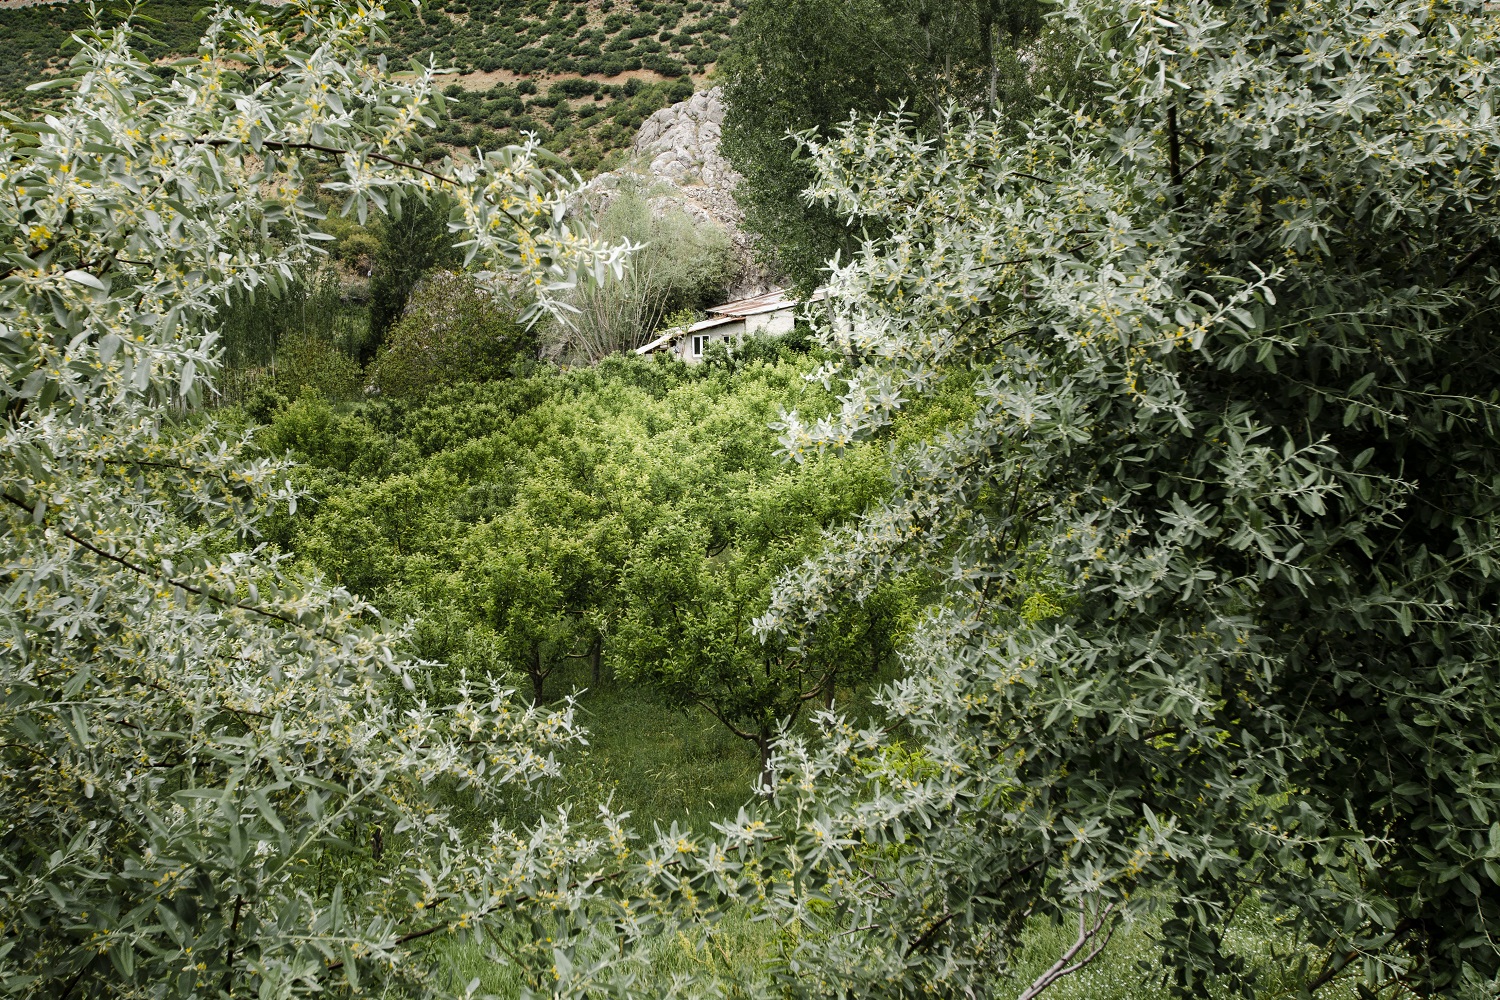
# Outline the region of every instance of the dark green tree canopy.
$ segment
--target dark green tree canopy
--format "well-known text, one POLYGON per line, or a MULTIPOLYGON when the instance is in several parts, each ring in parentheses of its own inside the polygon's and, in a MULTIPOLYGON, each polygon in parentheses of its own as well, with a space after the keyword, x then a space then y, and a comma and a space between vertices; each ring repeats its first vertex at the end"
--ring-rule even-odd
POLYGON ((722 143, 726 155, 745 178, 739 197, 746 210, 746 226, 765 240, 764 252, 805 291, 821 282, 827 261, 840 252, 846 259, 859 245, 859 231, 827 206, 812 205, 802 196, 814 174, 789 134, 809 132, 825 140, 853 113, 880 114, 905 105, 916 128, 931 127, 951 100, 974 106, 1008 106, 1012 115, 1024 116, 1034 87, 1018 50, 1035 39, 1042 25, 1038 0, 789 0, 754 0, 740 19, 732 47, 720 63, 727 104, 722 143))

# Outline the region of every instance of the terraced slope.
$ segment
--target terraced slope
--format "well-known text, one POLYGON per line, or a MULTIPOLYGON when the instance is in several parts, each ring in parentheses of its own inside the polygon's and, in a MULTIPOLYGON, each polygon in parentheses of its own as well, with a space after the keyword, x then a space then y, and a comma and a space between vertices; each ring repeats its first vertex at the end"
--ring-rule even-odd
MULTIPOLYGON (((25 93, 24 88, 65 63, 73 48, 69 40, 74 33, 88 29, 90 21, 86 2, 36 4, 20 6, 0 5, 0 105, 8 109, 26 109, 34 106, 36 97, 25 93)), ((146 49, 154 55, 193 51, 200 34, 201 24, 194 16, 204 7, 202 0, 152 0, 143 11, 152 21, 142 26, 157 40, 146 49)), ((106 22, 117 20, 111 15, 106 22)))
MULTIPOLYGON (((726 44, 744 0, 436 0, 420 7, 394 9, 383 50, 397 66, 411 59, 451 69, 448 113, 432 137, 434 144, 490 146, 516 140, 522 131, 534 131, 581 170, 592 171, 613 152, 627 147, 638 125, 653 112, 691 95, 695 81, 709 71, 726 44)), ((0 106, 13 110, 34 111, 37 99, 23 89, 66 61, 70 35, 89 26, 87 8, 82 3, 54 3, 20 7, 0 6, 0 106)), ((203 0, 149 0, 144 9, 153 39, 147 50, 159 56, 193 50, 198 35, 194 17, 203 0)))
POLYGON ((643 69, 665 79, 703 72, 727 41, 741 0, 669 0, 591 0, 439 0, 418 10, 396 11, 390 23, 392 55, 412 55, 469 73, 504 71, 517 75, 613 76, 643 69))

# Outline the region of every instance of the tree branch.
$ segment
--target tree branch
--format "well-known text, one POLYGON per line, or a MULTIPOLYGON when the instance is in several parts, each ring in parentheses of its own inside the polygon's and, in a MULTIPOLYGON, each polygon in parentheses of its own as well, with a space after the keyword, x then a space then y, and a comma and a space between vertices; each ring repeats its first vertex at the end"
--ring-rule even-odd
POLYGON ((1490 246, 1491 240, 1485 240, 1457 263, 1447 282, 1450 285, 1457 281, 1483 254, 1490 246))
POLYGON ((1174 188, 1180 191, 1183 181, 1183 172, 1181 166, 1181 148, 1178 130, 1175 104, 1169 104, 1167 110, 1168 142, 1169 161, 1171 174, 1171 181, 1174 188))
MULTIPOLYGON (((1305 985, 1305 992, 1310 995, 1334 980, 1357 958, 1363 953, 1360 948, 1354 948, 1343 954, 1330 954, 1320 974, 1305 985)), ((1387 945, 1419 925, 1418 921, 1408 918, 1397 924, 1383 944, 1387 945)))
POLYGON ((236 895, 228 942, 226 943, 225 970, 223 989, 226 994, 231 992, 232 980, 236 946, 236 938, 243 905, 243 897, 241 893, 236 895))
POLYGON ((940 929, 955 917, 955 913, 950 911, 936 921, 919 937, 909 945, 903 954, 903 958, 908 957, 914 952, 924 948, 930 944, 940 929))
POLYGON ((1087 918, 1087 903, 1080 903, 1079 916, 1079 935, 1071 947, 1047 970, 1035 979, 1029 987, 1019 996, 1017 1000, 1032 1000, 1058 980, 1084 967, 1100 954, 1112 937, 1116 923, 1109 919, 1117 904, 1111 903, 1097 916, 1090 927, 1087 918), (1103 939, 1083 958, 1072 964, 1068 964, 1107 924, 1109 928, 1103 939))
MULTIPOLYGON (((265 140, 259 144, 264 148, 273 148, 281 150, 296 149, 342 155, 348 155, 356 151, 349 149, 308 142, 288 142, 273 140, 265 140)), ((365 151, 361 154, 387 164, 416 171, 448 184, 457 186, 458 181, 415 164, 372 151, 365 151)), ((217 147, 233 145, 250 145, 240 140, 222 139, 194 139, 195 144, 217 147)))
MULTIPOLYGON (((223 606, 247 611, 301 628, 301 623, 278 613, 251 605, 229 600, 181 580, 148 569, 90 543, 68 529, 59 527, 59 531, 66 537, 80 546, 102 558, 120 565, 145 578, 163 579, 170 585, 199 596, 223 606)), ((0 494, 4 500, 29 513, 33 510, 32 506, 6 492, 0 494)))

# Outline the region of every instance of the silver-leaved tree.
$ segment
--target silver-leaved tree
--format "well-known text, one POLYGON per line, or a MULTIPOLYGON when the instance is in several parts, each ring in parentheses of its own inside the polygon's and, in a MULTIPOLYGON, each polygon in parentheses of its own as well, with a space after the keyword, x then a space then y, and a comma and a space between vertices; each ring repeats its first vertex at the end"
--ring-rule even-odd
POLYGON ((906 825, 908 847, 855 890, 840 891, 824 946, 804 962, 851 993, 986 994, 1028 914, 1049 913, 1078 931, 1025 997, 1089 960, 1123 919, 1157 908, 1167 972, 1182 992, 1200 996, 1211 978, 1254 993, 1253 973, 1225 943, 1238 906, 1270 906, 1302 940, 1300 991, 1355 977, 1366 995, 1455 994, 1500 972, 1500 798, 1496 751, 1500 712, 1500 240, 1500 117, 1500 16, 1483 3, 1069 0, 1055 15, 1074 37, 1088 91, 1018 131, 955 113, 939 135, 920 138, 898 118, 851 124, 831 142, 812 144, 818 179, 810 194, 887 237, 833 272, 830 344, 852 358, 842 414, 784 419, 785 445, 794 457, 878 432, 903 405, 958 369, 975 381, 972 418, 904 459, 895 496, 783 584, 762 626, 793 631, 892 572, 920 563, 948 572, 951 596, 910 650, 909 674, 884 700, 926 751, 916 773, 892 771, 840 835, 859 841, 870 823, 906 825))
POLYGON ((389 694, 422 667, 399 654, 401 636, 351 593, 289 575, 284 562, 250 545, 259 514, 297 501, 279 464, 246 458, 244 444, 183 416, 209 391, 216 364, 212 316, 232 291, 276 294, 322 239, 311 184, 343 194, 346 212, 393 211, 441 186, 458 204, 453 225, 491 281, 524 282, 540 310, 582 274, 619 268, 628 249, 597 245, 563 217, 570 187, 533 146, 427 167, 403 162, 403 149, 429 115, 430 74, 394 75, 363 48, 383 15, 378 9, 312 6, 274 21, 227 9, 209 18, 199 54, 161 68, 133 53, 129 28, 83 36, 68 71, 49 84, 70 91, 43 123, 0 126, 0 350, 6 418, 0 432, 0 680, 0 992, 13 997, 292 995, 325 991, 331 983, 401 983, 420 994, 430 983, 406 943, 465 919, 489 900, 492 883, 525 880, 530 865, 560 865, 570 849, 540 831, 533 842, 458 839, 435 789, 460 787, 482 802, 556 773, 553 749, 580 740, 570 709, 537 712, 489 683, 470 685, 457 705, 395 707, 389 694), (361 878, 328 878, 351 859, 375 862, 361 878))

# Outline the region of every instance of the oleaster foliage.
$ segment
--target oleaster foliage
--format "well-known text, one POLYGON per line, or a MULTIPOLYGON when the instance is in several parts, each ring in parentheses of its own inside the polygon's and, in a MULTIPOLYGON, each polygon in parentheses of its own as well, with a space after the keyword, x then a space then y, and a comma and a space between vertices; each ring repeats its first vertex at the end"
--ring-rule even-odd
POLYGON ((403 636, 347 591, 294 577, 281 560, 251 546, 260 513, 297 502, 279 463, 247 459, 242 444, 182 415, 203 397, 216 366, 212 315, 231 292, 276 293, 319 250, 313 185, 345 194, 345 211, 392 210, 441 186, 460 206, 454 222, 478 267, 530 286, 541 309, 581 273, 617 269, 628 249, 597 245, 563 214, 572 190, 532 145, 427 169, 403 163, 403 147, 429 114, 431 74, 395 76, 363 49, 384 16, 379 7, 305 6, 273 21, 227 8, 211 14, 197 55, 160 68, 132 54, 130 27, 82 36, 69 71, 45 86, 71 89, 62 107, 42 123, 0 125, 0 360, 5 416, 0 442, 0 991, 9 996, 293 996, 361 987, 424 993, 440 986, 407 942, 470 920, 506 886, 560 866, 545 832, 513 846, 460 840, 438 792, 452 788, 483 802, 556 774, 554 750, 582 740, 570 712, 529 709, 492 684, 464 684, 451 706, 391 698, 422 666, 400 653, 403 636))
POLYGON ((909 677, 886 693, 886 706, 920 736, 933 776, 860 807, 915 831, 898 863, 836 898, 823 947, 803 962, 846 994, 988 994, 1027 913, 1049 913, 1078 929, 1076 943, 1023 996, 1087 961, 1123 918, 1158 910, 1169 977, 1183 994, 1200 995, 1214 978, 1253 995, 1254 978, 1225 941, 1239 906, 1270 906, 1300 937, 1305 992, 1356 977, 1367 995, 1455 995, 1500 973, 1500 758, 1500 550, 1500 357, 1497 353, 1500 16, 1479 2, 1243 2, 1071 0, 1055 15, 1080 46, 1080 72, 1098 85, 1076 109, 1057 105, 1016 142, 995 122, 954 113, 940 137, 918 138, 901 117, 855 123, 810 149, 819 177, 809 195, 889 236, 833 271, 828 344, 851 356, 842 412, 822 421, 791 414, 782 425, 793 458, 878 433, 902 407, 958 368, 973 373, 977 408, 972 420, 906 455, 893 498, 783 582, 761 627, 793 634, 843 595, 868 593, 887 574, 923 564, 947 571, 952 597, 911 649, 909 677))

